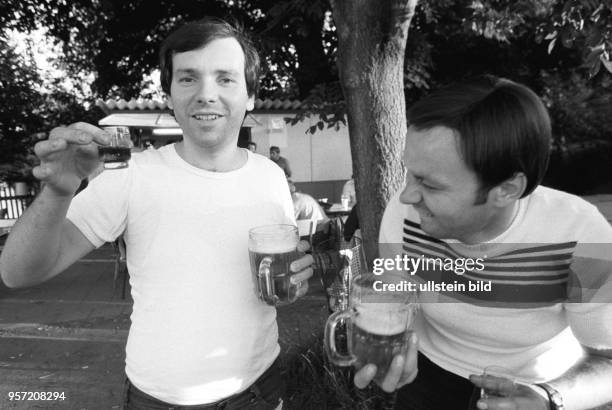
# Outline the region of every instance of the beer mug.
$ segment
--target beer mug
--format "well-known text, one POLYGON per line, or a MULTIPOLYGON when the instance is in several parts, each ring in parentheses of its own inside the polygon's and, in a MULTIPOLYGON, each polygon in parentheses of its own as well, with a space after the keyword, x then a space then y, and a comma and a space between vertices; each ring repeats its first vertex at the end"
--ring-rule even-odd
POLYGON ((128 161, 131 157, 131 148, 133 145, 130 135, 129 128, 124 126, 114 126, 112 127, 103 127, 103 130, 107 132, 110 136, 110 144, 106 146, 102 146, 98 147, 99 157, 104 164, 104 169, 118 169, 128 167, 128 161))
POLYGON ((269 225, 252 228, 249 232, 249 251, 252 273, 255 279, 258 294, 260 299, 271 306, 278 306, 292 303, 297 299, 300 284, 292 284, 290 280, 291 275, 290 270, 290 264, 299 257, 297 249, 299 238, 297 227, 292 225, 278 225, 269 225))
POLYGON ((389 273, 380 276, 367 273, 355 277, 352 282, 349 298, 349 310, 336 312, 329 317, 326 324, 324 338, 324 344, 327 355, 331 362, 339 366, 354 366, 358 369, 369 363, 377 366, 375 381, 382 382, 394 357, 398 355, 406 355, 413 330, 412 326, 416 312, 416 295, 406 290, 390 290, 383 285, 393 284, 395 289, 406 283, 399 274, 389 273), (336 347, 336 329, 341 321, 346 323, 348 354, 339 353, 336 347))

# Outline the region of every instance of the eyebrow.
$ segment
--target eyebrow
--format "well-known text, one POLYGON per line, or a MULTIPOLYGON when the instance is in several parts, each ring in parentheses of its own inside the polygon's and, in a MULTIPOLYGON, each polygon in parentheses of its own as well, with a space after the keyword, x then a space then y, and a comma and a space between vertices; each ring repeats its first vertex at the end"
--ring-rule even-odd
MULTIPOLYGON (((179 75, 180 74, 196 75, 200 72, 198 70, 190 68, 180 68, 176 69, 175 74, 179 75)), ((233 76, 240 75, 240 72, 232 69, 217 69, 219 70, 215 70, 215 74, 220 75, 231 75, 233 76)))

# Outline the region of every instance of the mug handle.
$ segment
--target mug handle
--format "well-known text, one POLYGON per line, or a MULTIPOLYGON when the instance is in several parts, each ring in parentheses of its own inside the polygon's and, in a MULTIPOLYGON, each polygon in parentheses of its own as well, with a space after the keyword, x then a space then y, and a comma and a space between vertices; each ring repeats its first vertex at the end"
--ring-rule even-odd
POLYGON ((348 347, 348 355, 342 355, 337 350, 335 340, 336 329, 340 320, 345 319, 349 321, 352 319, 352 311, 339 311, 332 314, 327 320, 324 333, 324 346, 328 357, 331 362, 338 366, 351 366, 357 360, 355 356, 350 353, 350 344, 348 347))
POLYGON ((272 257, 266 255, 261 261, 259 266, 258 275, 258 279, 260 291, 261 291, 263 300, 267 303, 272 305, 276 305, 278 301, 278 297, 274 293, 273 284, 271 274, 271 265, 273 261, 272 257))

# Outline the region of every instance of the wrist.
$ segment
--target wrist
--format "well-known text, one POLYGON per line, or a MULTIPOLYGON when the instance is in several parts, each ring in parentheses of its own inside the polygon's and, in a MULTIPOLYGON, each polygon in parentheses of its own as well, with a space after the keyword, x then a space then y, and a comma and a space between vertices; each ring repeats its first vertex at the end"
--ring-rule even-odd
POLYGON ((43 184, 41 191, 41 195, 43 195, 49 200, 61 202, 66 201, 71 201, 78 187, 73 190, 67 189, 62 189, 55 187, 50 184, 43 184))

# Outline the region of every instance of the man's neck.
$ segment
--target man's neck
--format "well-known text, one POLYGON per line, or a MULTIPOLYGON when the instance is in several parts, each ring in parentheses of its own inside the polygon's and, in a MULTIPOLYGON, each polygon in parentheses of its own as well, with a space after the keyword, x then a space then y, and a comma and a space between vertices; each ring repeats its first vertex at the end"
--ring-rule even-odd
POLYGON ((184 140, 176 144, 176 150, 178 155, 185 161, 191 165, 198 168, 213 172, 229 172, 240 168, 246 163, 248 156, 245 150, 235 146, 224 147, 220 149, 208 148, 201 147, 196 145, 189 144, 184 140))
POLYGON ((490 223, 484 229, 477 233, 466 238, 462 238, 461 241, 466 244, 475 244, 487 242, 494 240, 507 231, 513 223, 518 215, 520 208, 519 201, 515 201, 512 205, 500 210, 499 214, 492 218, 490 223))

